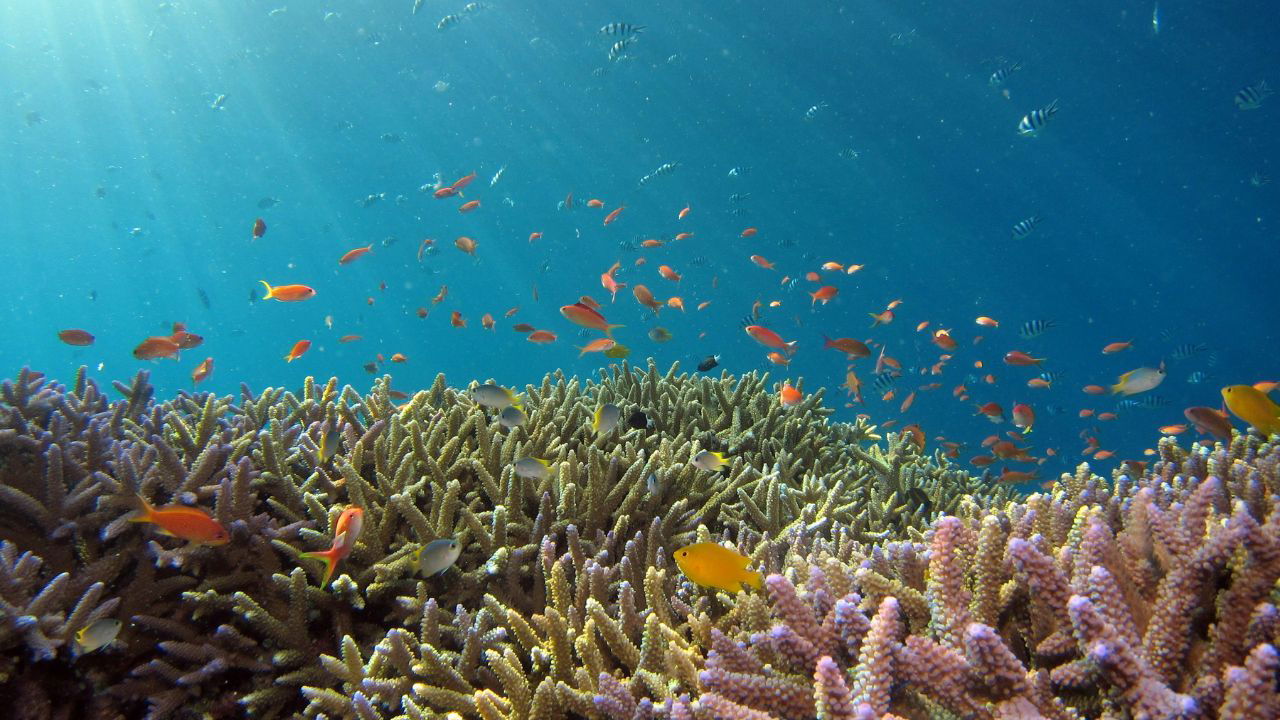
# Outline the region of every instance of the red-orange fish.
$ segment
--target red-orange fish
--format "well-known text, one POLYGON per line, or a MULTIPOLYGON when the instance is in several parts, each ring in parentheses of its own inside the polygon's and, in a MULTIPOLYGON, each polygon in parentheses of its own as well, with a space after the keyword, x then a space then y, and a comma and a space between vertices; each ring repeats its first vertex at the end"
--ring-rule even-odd
POLYGON ((451 314, 450 322, 453 327, 458 328, 466 328, 466 321, 459 310, 453 310, 451 314))
POLYGON ((602 286, 611 293, 611 302, 616 301, 616 294, 618 290, 626 287, 626 283, 619 283, 614 279, 614 274, 620 267, 620 261, 616 261, 606 272, 601 274, 600 278, 602 286))
POLYGON ((141 496, 136 496, 140 507, 138 514, 129 518, 129 522, 157 524, 163 534, 174 536, 197 545, 219 546, 230 542, 230 535, 226 529, 205 511, 196 507, 174 504, 157 508, 152 506, 141 496))
POLYGON ((460 236, 455 241, 455 246, 459 249, 468 254, 474 256, 477 248, 478 244, 474 239, 466 236, 460 236))
POLYGON ((663 304, 655 298, 650 290, 642 284, 638 284, 633 289, 633 294, 637 301, 657 314, 663 304))
POLYGON ((677 216, 679 220, 683 220, 691 211, 691 206, 687 206, 680 210, 677 216))
POLYGON ((60 340, 68 345, 79 346, 87 346, 93 344, 95 339, 93 335, 81 329, 68 329, 57 332, 57 335, 60 340))
POLYGON ((517 332, 524 333, 529 333, 535 330, 535 328, 533 325, 526 323, 518 323, 513 325, 512 329, 517 332))
POLYGON ((460 192, 476 179, 477 173, 473 171, 469 174, 457 180, 451 187, 456 192, 460 192))
POLYGON ((873 320, 872 327, 890 324, 894 320, 895 314, 890 310, 886 310, 880 313, 867 313, 873 320))
POLYGON ((598 199, 592 198, 586 202, 587 207, 594 208, 600 208, 604 206, 604 202, 598 199))
POLYGON ((660 265, 658 269, 659 274, 664 278, 673 282, 679 283, 681 279, 681 275, 675 271, 669 265, 660 265))
POLYGON ((755 325, 749 325, 744 328, 745 332, 759 343, 767 347, 782 350, 788 354, 793 354, 796 350, 797 341, 786 342, 775 332, 763 326, 755 325))
POLYGON ((494 330, 495 326, 495 319, 490 313, 486 313, 482 316, 481 321, 482 327, 487 330, 494 330))
POLYGON ((748 227, 740 232, 740 238, 747 238, 755 235, 758 233, 758 229, 754 227, 748 227))
POLYGON ((949 329, 937 329, 934 333, 932 339, 935 345, 946 351, 954 350, 957 346, 956 342, 950 335, 949 329))
POLYGON ((780 404, 784 407, 792 407, 799 404, 803 398, 803 393, 797 389, 788 381, 783 384, 779 391, 779 398, 780 404))
POLYGON ((582 303, 575 303, 560 307, 561 314, 567 319, 580 326, 601 331, 608 337, 612 337, 611 333, 614 328, 623 327, 619 324, 609 324, 605 318, 597 311, 582 303))
POLYGON ((1102 354, 1113 354, 1130 348, 1132 344, 1132 341, 1125 341, 1123 342, 1114 342, 1106 345, 1102 350, 1102 354))
POLYGON ((371 251, 373 246, 371 243, 369 246, 357 247, 348 251, 341 256, 339 263, 343 265, 348 264, 371 251))
POLYGON ((824 349, 830 348, 835 349, 848 355, 854 358, 868 357, 871 353, 870 348, 864 343, 856 339, 845 337, 833 339, 823 335, 824 343, 824 349))
POLYGON ((308 286, 299 284, 282 285, 273 287, 265 281, 260 281, 266 290, 266 294, 263 299, 267 300, 274 299, 283 302, 296 302, 306 300, 315 296, 316 291, 308 286))
POLYGON ((265 221, 261 218, 257 218, 254 223, 252 229, 252 238, 256 240, 263 237, 267 229, 265 221))
POLYGON ((191 375, 193 387, 209 377, 213 369, 213 358, 208 357, 193 370, 191 375))
POLYGON ((479 208, 481 204, 480 200, 471 200, 464 203, 457 209, 461 213, 467 213, 479 208))
POLYGON ((1024 352, 1015 350, 1005 354, 1004 359, 1005 363, 1012 366, 1022 366, 1039 365, 1043 363, 1046 358, 1035 358, 1024 352))
POLYGON ((620 206, 606 215, 603 221, 603 225, 607 226, 616 220, 626 206, 620 206))
POLYGON ((617 342, 610 338, 600 338, 590 342, 585 346, 577 348, 580 352, 579 357, 591 352, 604 352, 611 349, 616 346, 617 342))
POLYGON ((557 340, 557 336, 552 332, 544 330, 535 330, 526 337, 528 341, 540 344, 547 344, 555 342, 557 340))
POLYGON ((362 531, 364 517, 362 508, 352 505, 343 511, 335 524, 333 540, 329 549, 322 551, 302 553, 301 557, 322 560, 325 564, 325 570, 321 583, 322 587, 327 586, 339 562, 349 556, 353 550, 362 531))
POLYGON ((298 340, 287 355, 283 357, 288 363, 300 357, 310 348, 311 344, 310 340, 298 340))
POLYGON ((535 231, 536 232, 531 232, 528 238, 528 242, 531 243, 542 238, 543 234, 544 233, 535 231))
POLYGON ((441 199, 453 196, 457 194, 457 190, 449 186, 445 186, 439 188, 434 191, 434 197, 437 199, 441 199))
POLYGON ((750 260, 759 266, 766 269, 775 269, 773 264, 762 256, 758 255, 751 255, 750 260))
POLYGON ((133 350, 134 357, 138 359, 151 360, 166 358, 179 359, 180 346, 171 337, 153 336, 147 338, 133 350))
POLYGON ((409 360, 404 354, 396 352, 390 358, 391 363, 405 363, 409 360))
POLYGON ((362 336, 354 334, 342 335, 338 340, 339 343, 349 343, 357 341, 362 339, 362 336))
POLYGON ((811 306, 816 304, 820 300, 824 305, 837 295, 838 289, 833 286, 822 286, 815 292, 809 293, 812 299, 811 306))

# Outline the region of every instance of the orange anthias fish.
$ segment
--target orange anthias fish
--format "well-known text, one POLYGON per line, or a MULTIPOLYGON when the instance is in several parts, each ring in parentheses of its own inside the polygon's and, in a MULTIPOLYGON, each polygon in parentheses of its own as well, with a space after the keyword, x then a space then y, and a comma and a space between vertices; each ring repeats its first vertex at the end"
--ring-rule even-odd
POLYGON ((895 316, 892 310, 886 310, 880 313, 867 313, 873 320, 872 327, 889 324, 893 321, 895 316))
POLYGON ((552 332, 544 330, 535 330, 526 337, 528 341, 540 344, 547 344, 555 342, 557 340, 557 336, 552 332))
POLYGON ((950 335, 950 329, 938 329, 933 333, 932 342, 940 348, 946 351, 954 350, 957 346, 956 342, 950 335))
POLYGON ((681 220, 688 216, 691 211, 691 206, 687 206, 680 210, 677 217, 681 220))
POLYGON ((592 341, 585 346, 577 348, 580 352, 579 357, 591 352, 604 352, 616 346, 617 342, 609 338, 601 338, 592 341))
POLYGON ((757 325, 748 325, 743 329, 747 334, 764 346, 777 349, 782 350, 788 354, 793 354, 796 350, 796 345, 798 341, 785 342, 777 333, 765 327, 757 325))
POLYGON ((1225 412, 1211 407, 1189 407, 1184 412, 1184 416, 1195 425, 1198 432, 1226 440, 1230 440, 1232 435, 1232 425, 1229 418, 1225 412))
POLYGON ((868 357, 871 353, 870 348, 864 343, 858 340, 851 338, 842 338, 832 339, 824 335, 824 349, 830 348, 835 349, 848 355, 854 358, 868 357))
POLYGON ((1011 411, 1013 424, 1017 427, 1022 428, 1023 434, 1030 433, 1035 422, 1035 414, 1033 410, 1029 405, 1019 403, 1014 405, 1011 411))
POLYGON ((177 537, 197 545, 219 546, 229 542, 230 536, 227 530, 204 510, 195 507, 173 504, 157 508, 152 506, 142 497, 138 495, 137 500, 140 505, 139 514, 129 518, 129 522, 150 523, 157 525, 162 534, 177 537))
POLYGON ((68 345, 79 346, 87 346, 93 344, 95 339, 93 335, 81 329, 69 329, 60 331, 57 335, 60 340, 68 345))
POLYGON ((453 327, 458 328, 466 328, 466 321, 459 310, 455 310, 451 312, 450 322, 453 327))
POLYGON ((327 586, 339 562, 347 557, 354 549, 363 527, 364 514, 362 508, 353 505, 342 511, 335 525, 333 542, 328 550, 302 553, 300 557, 323 560, 325 564, 325 570, 321 584, 322 588, 327 586))
POLYGON ((612 338, 612 330, 624 326, 619 324, 609 324, 601 314, 581 302, 560 307, 560 312, 567 319, 580 326, 603 331, 607 338, 612 338))
POLYGON ((290 352, 283 357, 288 363, 300 357, 311 347, 311 341, 307 340, 300 340, 295 343, 290 352))
POLYGON ((162 358, 168 358, 179 359, 180 345, 169 337, 153 336, 147 338, 133 350, 134 357, 138 359, 151 360, 162 358))
POLYGON ((453 187, 445 186, 434 190, 434 197, 437 199, 441 199, 453 196, 457 194, 457 192, 453 187))
POLYGON ((762 256, 758 255, 751 255, 750 260, 760 267, 767 269, 775 269, 772 263, 762 256))
POLYGON ((185 324, 176 321, 173 325, 173 330, 170 339, 177 343, 180 349, 191 349, 197 347, 203 343, 203 337, 187 331, 185 324))
POLYGON ((487 330, 494 330, 495 326, 495 319, 490 313, 486 313, 482 316, 481 321, 482 327, 487 330))
POLYGON ((252 229, 252 238, 256 240, 263 237, 267 229, 265 221, 261 218, 257 218, 254 223, 252 229))
POLYGON ((194 369, 191 376, 192 382, 194 387, 207 378, 211 373, 213 369, 213 358, 208 357, 194 369))
POLYGON ((528 242, 531 243, 542 238, 543 234, 542 232, 534 231, 536 232, 531 232, 528 238, 528 242))
POLYGON ((455 241, 455 246, 459 249, 468 254, 474 256, 477 248, 479 244, 473 239, 466 236, 460 236, 455 241))
POLYGON ((586 203, 587 207, 592 208, 600 208, 604 206, 603 201, 595 198, 591 198, 586 203))
POLYGON ((393 354, 390 358, 390 362, 395 363, 402 364, 408 362, 408 357, 398 352, 393 354))
POLYGON ((459 206, 458 211, 461 213, 467 213, 479 208, 481 204, 480 200, 471 200, 459 206))
POLYGON ((642 284, 638 284, 633 289, 633 295, 639 303, 650 309, 656 314, 662 308, 663 304, 655 298, 650 290, 642 284))
POLYGON ((306 300, 315 296, 316 291, 308 286, 299 284, 283 285, 273 287, 265 281, 260 281, 266 290, 266 294, 263 299, 267 300, 274 299, 283 302, 296 302, 306 300))
POLYGON ((1113 354, 1128 349, 1132 346, 1132 341, 1126 341, 1124 342, 1114 342, 1106 345, 1102 350, 1102 354, 1113 354))
POLYGON ((601 274, 600 278, 602 286, 611 293, 611 302, 616 301, 616 294, 618 290, 626 287, 626 283, 618 283, 614 277, 614 273, 622 266, 619 260, 611 266, 607 272, 601 274))
POLYGON ((1005 363, 1012 366, 1020 366, 1041 365, 1045 360, 1045 358, 1035 358, 1024 352, 1014 350, 1005 354, 1004 359, 1005 363))
POLYGON ((460 192, 476 179, 478 173, 473 172, 457 180, 451 187, 456 192, 460 192))
POLYGON ((607 214, 603 221, 603 225, 607 226, 616 220, 621 213, 625 208, 625 206, 620 206, 607 214))
POLYGON ((981 316, 976 319, 976 324, 986 327, 999 327, 998 321, 986 316, 981 316))
POLYGON ((347 251, 339 260, 339 264, 345 265, 350 263, 362 256, 368 253, 372 250, 373 245, 371 244, 367 246, 359 247, 347 251))
POLYGON ((815 292, 809 293, 812 299, 811 306, 820 301, 825 305, 838 294, 838 289, 833 286, 822 286, 815 292))
POLYGON ((793 407, 801 402, 803 398, 803 393, 797 389, 788 381, 783 384, 779 391, 779 396, 780 404, 784 407, 793 407))
POLYGON ((669 280, 676 283, 679 283, 682 276, 669 266, 667 265, 660 265, 658 269, 659 274, 665 279, 669 280))
POLYGON ((758 229, 754 227, 746 227, 740 234, 740 238, 746 238, 754 236, 758 233, 758 229))

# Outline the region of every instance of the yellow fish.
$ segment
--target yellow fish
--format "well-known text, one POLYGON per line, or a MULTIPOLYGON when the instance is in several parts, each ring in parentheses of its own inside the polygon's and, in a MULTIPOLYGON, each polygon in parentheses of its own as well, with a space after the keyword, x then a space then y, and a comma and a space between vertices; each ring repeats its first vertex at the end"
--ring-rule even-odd
POLYGON ((677 550, 672 557, 683 574, 698 585, 717 588, 732 593, 740 592, 742 582, 759 590, 762 586, 762 574, 746 569, 751 559, 711 541, 690 545, 677 550))
POLYGON ((1280 407, 1265 394, 1257 389, 1247 385, 1235 385, 1222 388, 1221 394, 1228 409, 1235 415, 1259 430, 1263 435, 1280 434, 1280 407))

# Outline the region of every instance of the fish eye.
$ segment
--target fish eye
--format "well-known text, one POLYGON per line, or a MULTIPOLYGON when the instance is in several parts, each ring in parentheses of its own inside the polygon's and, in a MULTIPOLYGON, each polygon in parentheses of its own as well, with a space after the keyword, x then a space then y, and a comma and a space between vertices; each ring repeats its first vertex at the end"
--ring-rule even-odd
POLYGON ((689 554, 688 553, 687 551, 681 551, 681 554, 680 552, 681 557, 685 557, 689 554))

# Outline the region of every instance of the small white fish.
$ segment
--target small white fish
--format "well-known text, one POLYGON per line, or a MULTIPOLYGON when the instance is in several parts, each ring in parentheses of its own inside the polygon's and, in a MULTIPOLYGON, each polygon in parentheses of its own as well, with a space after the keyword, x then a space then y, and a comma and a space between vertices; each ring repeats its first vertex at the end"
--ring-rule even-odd
POLYGON ((75 635, 75 640, 81 654, 89 653, 114 643, 124 623, 120 620, 113 618, 102 618, 79 630, 75 635))
POLYGON ((513 406, 522 410, 522 405, 515 394, 510 390, 496 384, 487 384, 476 387, 471 390, 471 396, 474 401, 482 406, 500 410, 513 406))
POLYGON ((1166 376, 1166 370, 1163 361, 1158 368, 1141 367, 1121 375, 1116 384, 1112 385, 1110 389, 1112 394, 1119 394, 1127 396, 1149 391, 1162 383, 1166 376))
POLYGON ((651 473, 646 480, 646 491, 649 496, 657 496, 659 489, 659 484, 655 473, 651 473))
POLYGON ((727 465, 728 463, 723 454, 713 451, 703 450, 696 454, 692 460, 692 464, 696 467, 705 471, 714 472, 719 470, 727 465))
POLYGON ((507 166, 503 165, 492 177, 490 183, 490 187, 495 186, 499 182, 503 175, 505 171, 507 166))
POLYGON ((1153 34, 1158 35, 1160 31, 1159 9, 1158 2, 1153 5, 1152 17, 1151 21, 1153 34))
POLYGON ((442 538, 431 542, 415 551, 412 557, 415 566, 419 572, 428 577, 443 573, 453 565, 460 555, 462 548, 456 540, 449 538, 442 538))
POLYGON ((518 460, 513 464, 514 470, 518 476, 529 479, 541 480, 547 477, 550 472, 550 462, 544 459, 533 457, 526 457, 518 460))
POLYGON ((502 410, 499 416, 499 422, 501 426, 510 429, 523 425, 527 420, 527 415, 518 407, 513 405, 507 407, 502 410))
POLYGON ((605 403, 598 408, 594 416, 592 426, 596 436, 605 435, 613 431, 617 426, 620 420, 621 412, 617 405, 609 403, 605 403))
POLYGON ((819 102, 819 103, 808 108, 803 115, 806 122, 810 122, 814 120, 822 109, 828 107, 825 102, 819 102))
POLYGON ((412 8, 411 15, 416 15, 419 10, 423 5, 425 0, 414 0, 412 8))
POLYGON ((210 108, 216 110, 220 110, 224 109, 227 98, 227 94, 218 94, 214 99, 210 105, 210 108))
POLYGON ((273 9, 268 12, 268 17, 275 17, 283 14, 287 12, 287 6, 277 8, 273 9))

